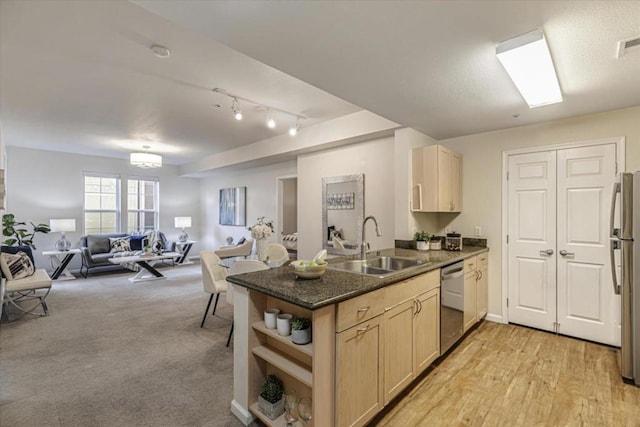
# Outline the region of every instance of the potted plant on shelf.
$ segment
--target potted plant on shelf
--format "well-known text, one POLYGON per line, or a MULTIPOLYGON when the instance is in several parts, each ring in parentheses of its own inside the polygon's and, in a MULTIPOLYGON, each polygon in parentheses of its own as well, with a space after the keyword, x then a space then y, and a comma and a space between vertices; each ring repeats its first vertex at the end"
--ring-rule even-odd
POLYGON ((284 411, 283 384, 281 380, 276 375, 268 375, 262 387, 259 397, 259 410, 272 420, 274 420, 280 416, 284 411))
POLYGON ((303 345, 308 343, 312 341, 311 330, 311 323, 310 319, 301 317, 294 317, 291 322, 292 336, 292 342, 296 344, 303 345))
POLYGON ((416 231, 414 234, 414 239, 416 243, 417 250, 424 251, 428 250, 429 248, 428 244, 430 236, 429 234, 423 231, 416 231))

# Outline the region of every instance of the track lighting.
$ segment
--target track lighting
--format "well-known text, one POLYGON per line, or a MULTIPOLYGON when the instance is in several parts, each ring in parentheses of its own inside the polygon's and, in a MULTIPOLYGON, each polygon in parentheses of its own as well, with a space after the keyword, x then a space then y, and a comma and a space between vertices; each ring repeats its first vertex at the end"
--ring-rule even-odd
POLYGON ((265 108, 267 117, 266 124, 268 128, 273 129, 276 127, 276 122, 272 114, 273 111, 295 117, 296 121, 294 126, 289 129, 289 134, 295 137, 301 128, 301 121, 307 118, 306 116, 287 111, 251 100, 228 92, 220 88, 214 88, 212 91, 226 96, 232 99, 231 109, 235 119, 239 121, 242 120, 243 116, 239 106, 239 101, 243 101, 245 103, 253 104, 260 108, 265 108))
POLYGON ((233 98, 232 106, 231 108, 234 115, 235 119, 239 121, 242 120, 242 113, 238 106, 238 102, 237 98, 233 98))
POLYGON ((289 135, 292 136, 296 136, 298 132, 300 129, 300 123, 299 119, 296 119, 296 121, 295 125, 290 128, 289 131, 289 135))
POLYGON ((276 124, 276 123, 271 114, 271 113, 270 109, 267 109, 267 119, 266 123, 268 128, 272 129, 275 128, 276 124))

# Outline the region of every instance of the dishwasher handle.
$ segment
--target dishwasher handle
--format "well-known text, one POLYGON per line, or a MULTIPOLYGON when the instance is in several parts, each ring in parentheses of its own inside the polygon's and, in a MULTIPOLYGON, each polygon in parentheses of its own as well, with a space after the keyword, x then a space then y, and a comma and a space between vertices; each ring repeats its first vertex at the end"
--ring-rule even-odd
POLYGON ((464 274, 464 269, 462 268, 454 270, 452 272, 447 274, 443 274, 441 278, 442 278, 443 281, 460 277, 464 274))

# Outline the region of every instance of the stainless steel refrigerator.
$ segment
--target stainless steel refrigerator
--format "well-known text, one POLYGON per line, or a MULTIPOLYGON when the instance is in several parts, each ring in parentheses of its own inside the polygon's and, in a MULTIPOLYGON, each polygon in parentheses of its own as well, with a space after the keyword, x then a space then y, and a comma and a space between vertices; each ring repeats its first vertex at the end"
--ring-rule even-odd
POLYGON ((640 171, 633 173, 620 173, 615 184, 611 204, 611 216, 610 220, 611 228, 611 269, 614 289, 617 294, 621 295, 622 310, 621 368, 622 377, 640 387, 640 171))

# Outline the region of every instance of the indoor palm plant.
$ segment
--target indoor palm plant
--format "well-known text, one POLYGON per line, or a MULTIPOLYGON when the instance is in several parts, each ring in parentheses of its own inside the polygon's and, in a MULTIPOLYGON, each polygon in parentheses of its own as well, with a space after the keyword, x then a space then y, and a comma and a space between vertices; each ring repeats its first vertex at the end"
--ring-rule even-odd
POLYGON ((50 227, 46 224, 35 224, 31 221, 32 232, 29 232, 26 227, 26 222, 16 221, 14 214, 4 214, 2 217, 3 235, 7 238, 1 243, 8 246, 28 246, 35 250, 36 248, 33 239, 35 234, 40 232, 45 234, 50 232, 50 227))

